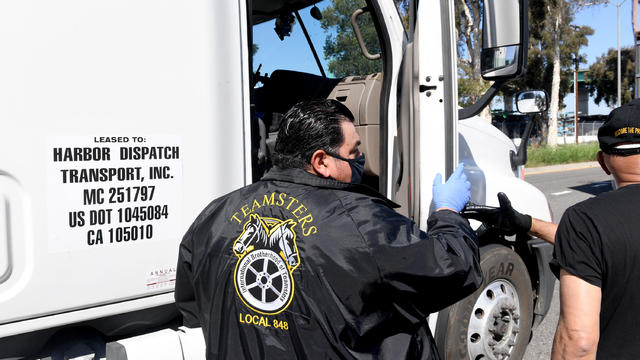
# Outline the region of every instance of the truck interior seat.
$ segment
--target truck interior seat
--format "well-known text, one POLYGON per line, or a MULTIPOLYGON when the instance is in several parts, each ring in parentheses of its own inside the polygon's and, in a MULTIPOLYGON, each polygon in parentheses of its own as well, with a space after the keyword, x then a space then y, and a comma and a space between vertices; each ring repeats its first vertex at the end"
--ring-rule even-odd
POLYGON ((275 70, 266 82, 263 87, 256 89, 256 108, 257 112, 285 114, 292 106, 301 101, 323 98, 327 98, 336 85, 341 81, 341 79, 325 78, 321 76, 300 72, 288 70, 275 70))

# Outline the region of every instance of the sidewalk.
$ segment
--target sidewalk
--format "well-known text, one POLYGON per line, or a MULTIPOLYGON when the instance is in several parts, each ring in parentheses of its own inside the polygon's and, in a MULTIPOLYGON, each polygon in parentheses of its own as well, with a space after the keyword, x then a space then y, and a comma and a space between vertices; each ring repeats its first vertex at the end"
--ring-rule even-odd
POLYGON ((525 176, 537 174, 559 172, 577 170, 596 167, 600 166, 596 160, 592 162, 587 162, 575 163, 552 165, 548 166, 536 167, 531 168, 525 167, 525 176))

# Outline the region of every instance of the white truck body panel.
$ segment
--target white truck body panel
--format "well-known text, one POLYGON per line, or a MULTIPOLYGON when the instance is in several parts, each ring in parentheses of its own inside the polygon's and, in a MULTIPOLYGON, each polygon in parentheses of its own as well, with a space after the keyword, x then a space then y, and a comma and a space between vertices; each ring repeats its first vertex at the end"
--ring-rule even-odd
MULTIPOLYGON (((471 150, 474 159, 478 166, 483 172, 486 182, 486 198, 484 204, 499 207, 497 192, 504 192, 509 198, 514 208, 542 220, 552 221, 549 206, 543 193, 537 188, 515 176, 511 169, 509 151, 517 151, 512 141, 496 128, 477 117, 459 121, 459 133, 465 140, 471 150)), ((479 227, 479 222, 472 222, 479 227)))
MULTIPOLYGON (((89 308, 92 318, 171 302, 178 245, 190 222, 210 200, 245 184, 251 174, 245 156, 248 135, 243 125, 248 102, 242 100, 248 86, 243 65, 247 63, 246 23, 240 22, 243 2, 109 1, 59 1, 5 1, 0 4, 0 79, 0 114, 3 130, 0 134, 0 196, 7 204, 11 225, 9 235, 0 235, 0 246, 10 246, 11 250, 0 262, 5 271, 11 263, 11 276, 0 283, 0 336, 16 333, 17 321, 59 314, 84 314, 89 308), (89 211, 110 208, 114 217, 118 209, 142 205, 134 202, 85 204, 82 193, 86 189, 104 189, 106 199, 112 187, 138 187, 157 185, 155 197, 144 205, 169 204, 168 215, 160 220, 120 222, 114 219, 102 225, 89 225, 89 211), (141 166, 144 175, 150 166, 170 166, 171 179, 71 183, 64 182, 61 170, 141 166), (117 160, 117 148, 121 146, 176 146, 179 150, 178 158, 171 160, 117 160), (76 147, 111 147, 111 160, 89 161, 54 161, 56 148, 66 149, 76 147), (106 233, 115 227, 152 224, 156 230, 150 239, 110 244, 106 233), (87 225, 72 227, 66 220, 71 211, 85 211, 87 225), (104 230, 105 243, 91 246, 86 241, 88 230, 104 230), (128 143, 100 143, 99 137, 126 137, 128 143), (239 30, 223 33, 213 28, 214 24, 221 28, 239 30), (134 143, 134 137, 144 138, 147 143, 134 143), (153 278, 160 281, 153 287, 153 278)), ((82 316, 54 316, 35 327, 62 325, 82 316)))

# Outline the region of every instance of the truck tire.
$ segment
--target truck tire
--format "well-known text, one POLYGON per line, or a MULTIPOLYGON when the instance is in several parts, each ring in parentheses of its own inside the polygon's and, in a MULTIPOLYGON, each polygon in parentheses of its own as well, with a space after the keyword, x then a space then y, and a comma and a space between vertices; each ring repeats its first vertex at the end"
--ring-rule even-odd
POLYGON ((515 252, 505 246, 489 245, 480 249, 482 270, 484 275, 483 283, 479 289, 468 297, 440 312, 437 324, 436 337, 442 357, 448 360, 498 360, 513 359, 518 360, 522 358, 530 339, 533 311, 533 294, 529 275, 525 264, 515 252))

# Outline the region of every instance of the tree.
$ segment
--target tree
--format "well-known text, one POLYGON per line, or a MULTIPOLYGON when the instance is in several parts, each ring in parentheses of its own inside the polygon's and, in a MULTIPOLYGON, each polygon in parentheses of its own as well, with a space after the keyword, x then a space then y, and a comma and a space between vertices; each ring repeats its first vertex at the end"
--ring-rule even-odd
POLYGON ((525 89, 545 89, 551 98, 549 113, 549 117, 546 122, 539 124, 547 143, 552 146, 557 146, 557 127, 558 113, 564 106, 562 100, 572 87, 574 65, 573 60, 577 54, 580 59, 579 49, 589 43, 587 37, 593 34, 594 30, 587 26, 578 27, 571 25, 574 15, 581 7, 593 4, 574 0, 531 0, 530 5, 530 34, 527 70, 521 78, 508 84, 502 92, 509 95, 525 89))
MULTIPOLYGON (((551 102, 548 143, 555 147, 557 139, 557 112, 563 105, 560 101, 572 86, 572 59, 581 46, 588 44, 587 36, 593 34, 593 29, 587 26, 572 28, 570 24, 575 13, 584 6, 602 3, 605 0, 530 0, 530 40, 528 70, 521 79, 507 86, 503 93, 513 94, 519 89, 545 89, 551 97, 551 102)), ((329 70, 336 77, 358 74, 366 74, 381 71, 381 62, 368 60, 362 56, 350 23, 350 16, 356 9, 364 6, 364 0, 333 0, 332 4, 323 11, 322 27, 330 33, 325 43, 324 52, 329 61, 329 70)), ((480 95, 488 89, 491 83, 482 79, 480 66, 482 45, 481 26, 483 0, 456 0, 456 28, 458 36, 458 89, 460 105, 467 106, 477 101, 480 95)), ((380 48, 370 16, 364 15, 359 18, 360 30, 371 53, 378 52, 380 48)), ((395 0, 406 25, 408 0, 395 0)), ((480 116, 490 119, 490 108, 487 107, 480 116)))
POLYGON ((562 71, 568 71, 572 57, 578 55, 580 46, 588 45, 587 35, 593 34, 593 29, 587 26, 575 27, 570 26, 575 14, 584 7, 603 3, 607 0, 532 0, 531 4, 539 14, 545 13, 544 19, 540 24, 539 30, 543 41, 549 45, 550 57, 552 68, 550 96, 549 122, 547 138, 547 144, 553 147, 557 146, 557 130, 558 114, 561 104, 562 71))
MULTIPOLYGON (((321 22, 323 29, 329 33, 324 46, 324 53, 329 62, 329 70, 334 76, 341 77, 349 75, 374 73, 380 71, 382 62, 369 60, 363 57, 353 31, 350 21, 351 14, 357 9, 365 6, 364 0, 333 0, 332 4, 323 10, 323 18, 321 22)), ((459 77, 458 90, 461 106, 467 106, 477 101, 482 94, 489 88, 490 82, 482 80, 480 66, 481 42, 482 0, 456 0, 456 26, 458 33, 458 53, 462 55, 458 56, 459 77)), ((370 53, 380 52, 380 47, 373 23, 369 15, 361 15, 359 19, 359 27, 364 40, 370 53)), ((409 30, 409 0, 394 0, 402 17, 405 28, 409 30)), ((486 108, 484 116, 490 120, 490 109, 486 108)))
MULTIPOLYGON (((370 60, 364 57, 355 36, 350 20, 351 14, 356 10, 366 6, 365 0, 333 0, 332 4, 326 7, 322 12, 323 17, 321 21, 322 28, 329 33, 324 43, 324 55, 329 61, 329 71, 333 76, 340 77, 376 73, 381 71, 382 65, 381 60, 370 60)), ((381 49, 377 34, 371 16, 363 13, 358 19, 359 30, 370 54, 380 53, 381 49)))
MULTIPOLYGON (((488 89, 492 83, 481 78, 481 68, 482 33, 481 26, 483 7, 483 0, 456 0, 456 28, 458 40, 457 44, 458 54, 458 84, 459 104, 464 107, 468 106, 476 102, 488 89)), ((490 106, 487 106, 480 115, 483 118, 488 122, 491 122, 490 106)))
MULTIPOLYGON (((617 49, 612 48, 606 53, 601 56, 589 67, 588 78, 588 85, 590 97, 595 94, 595 103, 599 104, 603 99, 607 106, 613 107, 617 102, 617 49)), ((620 52, 621 60, 621 104, 627 103, 633 99, 635 72, 635 56, 633 47, 623 47, 620 52)))
POLYGON ((460 105, 467 106, 477 101, 481 94, 489 88, 490 84, 488 81, 484 81, 481 76, 481 66, 482 34, 481 27, 483 4, 482 0, 457 0, 456 7, 456 28, 458 37, 457 46, 458 51, 459 87, 460 105))

